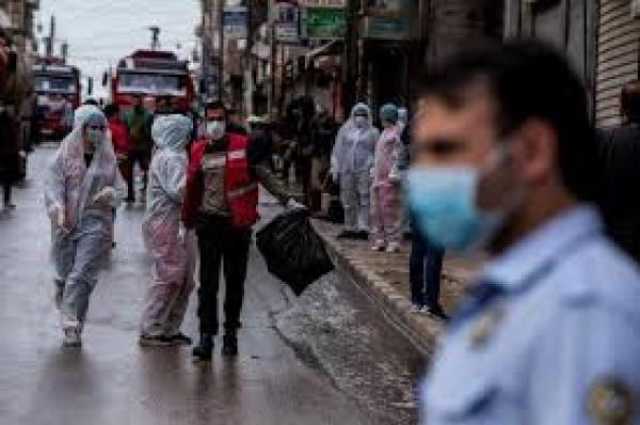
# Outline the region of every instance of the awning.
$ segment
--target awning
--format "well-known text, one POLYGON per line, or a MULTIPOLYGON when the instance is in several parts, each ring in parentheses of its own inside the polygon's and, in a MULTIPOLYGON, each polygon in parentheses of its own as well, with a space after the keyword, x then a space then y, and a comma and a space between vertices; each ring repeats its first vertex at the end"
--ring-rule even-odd
POLYGON ((316 58, 320 56, 330 56, 340 54, 342 53, 344 45, 343 40, 333 40, 309 52, 305 56, 305 66, 309 67, 310 63, 316 58))

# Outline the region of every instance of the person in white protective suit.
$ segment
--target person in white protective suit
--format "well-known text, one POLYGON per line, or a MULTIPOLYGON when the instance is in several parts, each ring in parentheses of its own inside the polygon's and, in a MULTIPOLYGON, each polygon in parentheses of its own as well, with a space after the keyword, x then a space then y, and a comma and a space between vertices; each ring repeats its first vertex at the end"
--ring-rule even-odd
POLYGON ((45 189, 45 200, 48 214, 52 224, 52 251, 56 272, 56 304, 61 312, 65 346, 81 347, 81 336, 89 304, 89 298, 97 282, 99 272, 110 252, 112 232, 112 209, 117 207, 126 191, 126 186, 118 170, 106 119, 100 109, 87 104, 76 110, 73 129, 62 142, 50 166, 45 189))
POLYGON ((371 173, 374 161, 375 146, 380 134, 377 128, 373 126, 370 108, 365 103, 358 103, 352 109, 350 118, 339 130, 332 153, 330 173, 335 183, 339 183, 341 200, 344 209, 345 223, 345 230, 337 236, 340 238, 368 239, 369 226, 371 173))
POLYGON ((150 287, 148 291, 141 325, 140 346, 156 346, 187 345, 191 344, 191 339, 179 331, 187 308, 189 297, 194 286, 192 269, 194 254, 192 235, 186 233, 180 222, 181 209, 185 192, 188 161, 186 147, 192 133, 192 121, 183 115, 168 115, 156 118, 152 128, 152 136, 157 148, 152 160, 149 173, 149 184, 147 196, 147 210, 143 224, 143 234, 146 246, 153 259, 150 287))

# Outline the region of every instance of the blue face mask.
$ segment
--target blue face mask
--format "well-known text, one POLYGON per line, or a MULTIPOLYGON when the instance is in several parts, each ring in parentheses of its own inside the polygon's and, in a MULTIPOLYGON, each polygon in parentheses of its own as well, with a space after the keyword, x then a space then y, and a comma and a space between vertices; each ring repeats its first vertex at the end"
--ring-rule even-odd
POLYGON ((431 168, 413 168, 408 172, 407 189, 409 206, 415 220, 418 232, 430 243, 448 249, 456 251, 469 251, 483 247, 492 238, 503 223, 504 214, 482 211, 476 205, 477 190, 480 174, 474 167, 433 167, 431 168))

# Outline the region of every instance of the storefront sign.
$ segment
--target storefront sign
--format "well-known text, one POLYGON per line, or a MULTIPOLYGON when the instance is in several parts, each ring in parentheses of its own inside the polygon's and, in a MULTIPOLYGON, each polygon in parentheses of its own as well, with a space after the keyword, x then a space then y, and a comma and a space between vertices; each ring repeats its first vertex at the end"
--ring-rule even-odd
POLYGON ((363 21, 363 32, 364 38, 387 40, 406 40, 413 38, 413 27, 414 17, 416 16, 415 5, 412 0, 367 0, 367 5, 363 21))
POLYGON ((300 10, 297 3, 286 1, 276 1, 274 9, 274 20, 276 40, 281 43, 298 43, 300 39, 300 10))
POLYGON ((223 24, 224 26, 225 38, 230 40, 235 39, 247 39, 247 21, 248 15, 247 8, 243 6, 237 6, 235 7, 226 7, 224 10, 223 24))
POLYGON ((330 40, 341 39, 345 37, 347 28, 345 12, 343 8, 306 7, 303 11, 303 19, 302 23, 303 33, 303 38, 310 39, 330 40))

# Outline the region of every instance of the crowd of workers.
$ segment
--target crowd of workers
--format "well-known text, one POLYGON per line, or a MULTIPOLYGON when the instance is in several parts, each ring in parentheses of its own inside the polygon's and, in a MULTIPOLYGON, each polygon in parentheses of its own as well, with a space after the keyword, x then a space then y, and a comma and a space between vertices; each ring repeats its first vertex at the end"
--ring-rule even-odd
MULTIPOLYGON (((622 184, 640 181, 637 164, 640 115, 640 83, 629 83, 622 92, 621 106, 628 123, 612 131, 598 132, 590 125, 584 87, 560 55, 537 42, 512 41, 500 46, 467 51, 427 77, 411 121, 406 110, 387 103, 375 114, 366 103, 355 104, 347 121, 339 127, 304 99, 292 107, 289 121, 274 126, 252 117, 249 130, 220 102, 207 103, 201 122, 164 106, 151 115, 138 97, 133 109, 123 116, 115 106, 84 105, 75 111, 73 130, 63 140, 51 164, 45 184, 46 209, 52 225, 56 301, 61 313, 65 347, 79 347, 91 294, 113 241, 114 212, 122 201, 136 201, 135 165, 143 171, 146 209, 142 233, 153 263, 140 329, 141 346, 192 344, 180 329, 194 281, 196 250, 200 257, 198 307, 200 333, 193 357, 209 361, 219 330, 218 296, 221 271, 226 279, 222 354, 236 356, 252 228, 258 219, 259 184, 287 207, 322 211, 322 192, 337 188, 342 211, 328 217, 345 223, 339 239, 367 240, 372 250, 396 254, 408 224, 412 233, 411 278, 413 309, 447 319, 437 298, 444 251, 488 252, 489 260, 449 325, 421 393, 425 415, 431 424, 470 423, 505 423, 602 424, 639 423, 635 399, 640 392, 640 377, 636 363, 640 350, 640 275, 638 257, 640 203, 622 184), (292 161, 303 187, 301 195, 287 182, 292 161)), ((4 121, 11 117, 6 95, 12 65, 7 43, 0 36, 0 81, 3 95, 0 114, 4 121)), ((6 164, 16 156, 3 145, 12 135, 1 134, 0 177, 6 188, 15 178, 6 164)))

